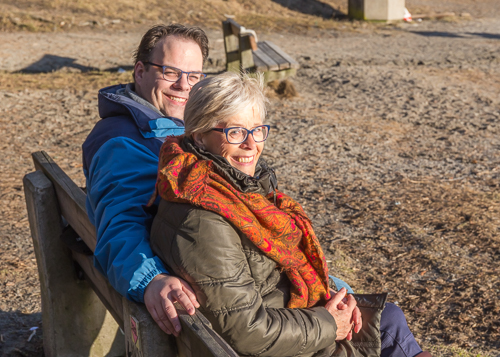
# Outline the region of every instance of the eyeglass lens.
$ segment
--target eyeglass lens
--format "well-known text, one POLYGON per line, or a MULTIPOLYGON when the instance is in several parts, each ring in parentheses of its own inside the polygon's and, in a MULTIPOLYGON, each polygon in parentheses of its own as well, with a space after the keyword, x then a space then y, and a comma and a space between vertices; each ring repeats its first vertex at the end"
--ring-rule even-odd
MULTIPOLYGON (((183 72, 181 70, 169 67, 164 67, 163 75, 165 80, 172 81, 176 81, 181 77, 183 72)), ((188 78, 187 78, 189 85, 193 85, 197 83, 204 78, 203 73, 199 72, 189 72, 191 73, 187 73, 188 78)))
POLYGON ((268 130, 266 126, 259 126, 250 131, 245 128, 231 128, 227 132, 227 138, 230 143, 241 143, 246 140, 249 132, 251 132, 253 136, 254 142, 261 142, 267 139, 268 134, 268 130))

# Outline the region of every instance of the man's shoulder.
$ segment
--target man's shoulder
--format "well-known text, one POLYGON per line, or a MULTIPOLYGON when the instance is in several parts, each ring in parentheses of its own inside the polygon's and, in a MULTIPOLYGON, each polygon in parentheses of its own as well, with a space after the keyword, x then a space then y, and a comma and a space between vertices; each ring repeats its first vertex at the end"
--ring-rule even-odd
POLYGON ((141 147, 145 150, 147 150, 158 157, 161 146, 163 141, 156 138, 145 138, 131 116, 123 115, 118 116, 110 117, 98 121, 86 139, 82 146, 84 169, 88 169, 95 155, 107 143, 121 144, 132 143, 128 145, 129 147, 133 143, 133 148, 141 147))
POLYGON ((82 146, 83 152, 83 161, 84 169, 88 169, 95 155, 103 145, 114 138, 114 142, 121 141, 133 142, 135 147, 139 146, 150 151, 157 157, 164 137, 171 135, 181 135, 184 131, 183 122, 174 118, 164 118, 145 106, 124 95, 126 85, 116 85, 101 89, 99 92, 99 112, 101 119, 96 124, 85 141, 82 146))

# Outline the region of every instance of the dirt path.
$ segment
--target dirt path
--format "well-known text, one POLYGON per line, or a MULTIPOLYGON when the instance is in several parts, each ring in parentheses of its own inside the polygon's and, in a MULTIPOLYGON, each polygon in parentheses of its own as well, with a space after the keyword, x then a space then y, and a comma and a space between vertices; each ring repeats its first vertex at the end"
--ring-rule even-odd
MULTIPOLYGON (((436 356, 473 356, 469 349, 484 356, 496 357, 500 348, 499 300, 500 296, 500 225, 498 220, 500 211, 500 17, 387 25, 369 24, 300 35, 262 34, 260 39, 269 39, 278 44, 302 64, 294 81, 301 97, 293 100, 273 100, 269 110, 269 123, 274 127, 265 154, 277 170, 282 188, 302 203, 311 216, 331 261, 332 272, 349 280, 357 291, 390 291, 390 301, 396 301, 405 311, 413 331, 425 347, 434 349, 436 356)), ((105 79, 126 81, 131 74, 80 74, 91 68, 114 71, 118 68, 130 69, 130 55, 143 32, 88 32, 81 33, 1 33, 0 38, 0 70, 58 71, 50 75, 0 75, 0 129, 4 136, 0 143, 0 285, 0 353, 10 356, 40 356, 42 342, 40 332, 28 343, 29 327, 41 327, 39 286, 22 191, 22 176, 32 169, 29 153, 45 149, 80 185, 84 185, 80 161, 82 142, 97 120, 96 90, 105 79), (36 85, 29 85, 31 78, 40 78, 36 85)), ((209 34, 212 46, 209 73, 223 69, 224 57, 220 31, 212 30, 209 34)), ((414 1, 414 6, 425 10, 430 1, 414 1)), ((461 1, 455 10, 458 14, 471 6, 461 1)))

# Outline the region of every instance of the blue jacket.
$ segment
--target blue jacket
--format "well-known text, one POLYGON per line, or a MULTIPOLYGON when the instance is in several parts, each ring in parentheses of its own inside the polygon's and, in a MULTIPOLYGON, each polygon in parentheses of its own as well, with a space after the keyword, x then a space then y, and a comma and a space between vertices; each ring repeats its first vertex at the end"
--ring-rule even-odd
POLYGON ((180 119, 159 117, 159 113, 124 95, 116 94, 119 89, 125 89, 124 84, 105 88, 99 91, 98 100, 99 114, 102 119, 96 124, 83 145, 83 166, 87 188, 87 198, 86 205, 89 218, 96 228, 97 242, 94 254, 94 264, 108 279, 112 286, 121 294, 129 299, 144 302, 144 291, 149 282, 159 273, 168 273, 160 259, 152 253, 149 243, 149 232, 155 210, 146 206, 154 191, 157 174, 159 150, 166 136, 184 134, 184 123, 180 119))

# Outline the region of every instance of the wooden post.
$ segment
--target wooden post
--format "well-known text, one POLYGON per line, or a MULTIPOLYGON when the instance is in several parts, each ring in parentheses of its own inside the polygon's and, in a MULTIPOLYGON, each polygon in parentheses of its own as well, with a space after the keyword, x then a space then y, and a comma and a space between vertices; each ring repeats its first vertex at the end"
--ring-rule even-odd
POLYGON ((248 69, 254 69, 253 49, 255 42, 254 36, 246 34, 248 35, 239 35, 239 53, 241 60, 241 70, 244 71, 248 69))
POLYGON ((41 288, 44 347, 44 356, 103 356, 108 355, 115 356, 124 355, 125 342, 123 334, 119 331, 119 327, 87 283, 77 279, 71 254, 60 238, 62 230, 62 223, 57 200, 53 185, 47 177, 40 171, 36 171, 25 176, 23 180, 27 209, 37 263, 41 288))
POLYGON ((223 29, 224 41, 226 56, 226 71, 239 72, 241 64, 240 58, 239 47, 239 43, 238 36, 234 34, 230 21, 223 21, 222 24, 223 29))

